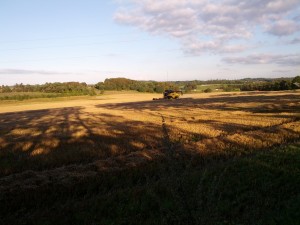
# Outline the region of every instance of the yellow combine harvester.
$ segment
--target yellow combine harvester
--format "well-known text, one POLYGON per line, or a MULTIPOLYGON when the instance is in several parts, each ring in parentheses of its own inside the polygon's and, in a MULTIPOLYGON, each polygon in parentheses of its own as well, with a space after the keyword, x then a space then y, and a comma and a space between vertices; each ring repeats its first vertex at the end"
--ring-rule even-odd
POLYGON ((180 96, 181 95, 183 94, 182 91, 166 90, 165 90, 163 95, 164 99, 178 99, 180 96))
POLYGON ((177 99, 181 96, 179 95, 183 95, 183 92, 182 91, 166 90, 165 90, 163 94, 163 98, 153 98, 153 100, 169 99, 177 99))

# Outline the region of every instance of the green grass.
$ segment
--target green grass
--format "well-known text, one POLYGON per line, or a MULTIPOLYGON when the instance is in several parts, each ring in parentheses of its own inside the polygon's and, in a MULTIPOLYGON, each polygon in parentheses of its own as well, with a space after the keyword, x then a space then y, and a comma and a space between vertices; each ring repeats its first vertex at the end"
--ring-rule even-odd
POLYGON ((34 92, 12 92, 10 93, 0 93, 0 101, 5 101, 9 100, 20 101, 32 99, 45 98, 57 98, 62 97, 79 96, 88 95, 84 93, 61 93, 52 93, 34 92))
POLYGON ((157 224, 192 224, 261 225, 273 225, 278 224, 293 225, 300 224, 300 143, 296 143, 261 152, 256 154, 228 159, 216 159, 206 163, 205 158, 198 158, 188 159, 176 158, 160 161, 154 161, 145 166, 107 172, 70 181, 53 182, 43 185, 11 192, 0 192, 0 224, 157 224))
POLYGON ((19 92, 17 93, 1 93, 0 96, 0 101, 9 100, 14 100, 21 101, 30 99, 41 98, 55 98, 64 96, 62 94, 54 93, 49 93, 31 92, 19 92))
MULTIPOLYGON (((227 91, 222 88, 225 87, 229 87, 234 85, 228 84, 208 84, 206 85, 197 85, 197 87, 196 91, 199 92, 205 92, 203 91, 209 88, 213 91, 211 92, 218 92, 227 91)), ((239 91, 239 89, 234 89, 234 88, 230 90, 230 92, 235 91, 239 91)))
POLYGON ((223 91, 221 90, 220 89, 222 85, 216 84, 210 84, 208 85, 197 85, 197 92, 202 92, 207 89, 210 88, 213 92, 218 91, 223 91), (218 89, 220 90, 215 90, 218 89))

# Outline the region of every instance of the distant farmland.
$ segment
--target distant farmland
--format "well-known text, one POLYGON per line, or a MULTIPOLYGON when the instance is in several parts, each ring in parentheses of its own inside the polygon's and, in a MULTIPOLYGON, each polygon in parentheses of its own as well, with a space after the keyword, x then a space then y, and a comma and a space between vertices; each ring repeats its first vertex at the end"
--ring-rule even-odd
POLYGON ((139 94, 131 93, 106 95, 43 103, 42 101, 1 104, 0 114, 0 221, 4 224, 180 224, 297 224, 300 220, 299 210, 300 204, 300 93, 292 91, 284 92, 263 92, 196 94, 184 95, 180 100, 169 100, 151 101, 152 97, 161 96, 156 94, 139 94))

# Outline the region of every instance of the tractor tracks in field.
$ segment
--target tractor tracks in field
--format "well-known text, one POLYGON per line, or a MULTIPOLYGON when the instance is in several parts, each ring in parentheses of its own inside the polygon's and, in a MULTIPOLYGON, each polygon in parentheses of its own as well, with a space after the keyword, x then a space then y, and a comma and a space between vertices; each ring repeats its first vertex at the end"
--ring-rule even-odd
POLYGON ((184 146, 179 142, 175 140, 175 141, 172 140, 169 133, 169 129, 167 125, 165 117, 163 114, 159 113, 159 115, 161 118, 161 125, 163 137, 162 138, 163 143, 163 148, 165 151, 166 156, 171 159, 171 158, 175 158, 180 154, 184 153, 184 146))
MULTIPOLYGON (((217 139, 224 140, 231 136, 236 134, 243 135, 255 135, 252 133, 256 132, 260 132, 267 133, 275 132, 274 133, 285 130, 292 134, 293 136, 297 135, 300 136, 300 134, 296 131, 292 129, 290 129, 298 125, 293 125, 293 123, 298 123, 296 122, 300 121, 300 117, 295 117, 285 121, 272 125, 261 127, 255 126, 247 128, 245 128, 242 130, 227 131, 225 130, 220 134, 212 137, 206 136, 204 134, 185 131, 181 130, 175 125, 175 126, 171 128, 178 131, 178 141, 180 142, 182 139, 182 137, 187 137, 183 141, 187 140, 188 142, 186 143, 199 142, 197 143, 202 143, 215 140, 217 139), (287 128, 283 126, 290 124, 291 123, 291 128, 288 128, 287 128), (195 135, 196 140, 192 140, 195 135)), ((166 118, 161 115, 163 124, 164 139, 166 143, 175 143, 170 141, 169 134, 165 124, 166 124, 166 118)), ((188 121, 185 122, 188 123, 188 121)))
POLYGON ((172 151, 173 147, 173 143, 171 142, 169 134, 166 123, 165 117, 160 113, 159 114, 161 117, 162 121, 162 125, 163 139, 164 144, 163 142, 164 147, 168 150, 166 151, 172 151))
POLYGON ((159 113, 161 118, 162 122, 163 143, 166 155, 166 169, 165 173, 166 177, 168 177, 172 180, 176 179, 179 184, 177 188, 172 187, 172 184, 169 185, 170 189, 173 193, 174 198, 179 204, 182 208, 183 212, 184 210, 188 216, 189 220, 189 224, 195 224, 196 220, 192 212, 192 209, 187 197, 187 196, 183 182, 181 177, 185 174, 179 171, 184 170, 190 165, 183 165, 179 163, 180 159, 180 153, 184 153, 183 145, 180 144, 171 140, 166 122, 165 118, 163 114, 159 113))
MULTIPOLYGON (((291 135, 300 137, 300 134, 293 130, 288 128, 284 128, 283 126, 285 125, 294 123, 300 121, 300 118, 296 117, 286 121, 272 125, 263 127, 253 127, 252 129, 250 128, 243 131, 239 131, 229 132, 223 133, 214 137, 205 138, 200 141, 202 142, 216 140, 216 139, 229 141, 228 138, 236 134, 241 135, 253 137, 259 138, 259 132, 264 133, 276 133, 286 131, 288 131, 291 135), (256 132, 257 134, 254 133, 256 132)), ((294 125, 291 126, 294 127, 294 125)))
POLYGON ((143 165, 151 161, 165 157, 157 150, 148 150, 146 151, 133 152, 127 155, 114 157, 110 157, 106 159, 98 160, 84 164, 73 164, 42 170, 27 170, 22 172, 5 175, 0 177, 0 198, 7 193, 19 192, 26 190, 34 190, 40 188, 52 186, 71 186, 89 179, 94 179, 102 174, 118 172, 130 168, 135 168, 143 165))
MULTIPOLYGON (((186 191, 187 190, 182 177, 183 176, 187 175, 190 166, 192 166, 191 162, 192 162, 193 155, 188 155, 188 153, 185 153, 185 147, 187 151, 190 146, 186 146, 178 140, 171 139, 174 138, 170 133, 171 129, 177 129, 171 125, 168 127, 167 120, 168 118, 161 113, 157 113, 161 118, 162 139, 166 157, 166 165, 165 176, 177 181, 178 185, 177 187, 173 187, 172 184, 168 185, 173 194, 175 201, 177 201, 182 208, 182 211, 186 213, 191 220, 189 224, 198 224, 195 222, 199 219, 194 216, 193 210, 187 196, 186 191), (184 157, 190 157, 185 160, 181 160, 182 155, 184 157)), ((300 119, 300 118, 296 117, 286 121, 277 124, 265 127, 255 127, 252 129, 246 130, 243 132, 235 132, 222 134, 212 138, 204 138, 198 142, 213 141, 211 142, 217 141, 217 139, 223 140, 229 143, 230 141, 228 138, 232 135, 236 134, 249 135, 255 138, 260 138, 254 136, 253 132, 258 132, 258 136, 261 133, 272 133, 287 132, 294 137, 287 137, 286 142, 290 142, 297 137, 300 137, 300 133, 295 130, 284 127, 286 125, 296 123, 291 126, 297 126, 297 123, 300 119)), ((246 154, 249 156, 255 154, 254 152, 250 153, 246 154)), ((227 161, 228 157, 225 157, 222 161, 227 161)), ((237 146, 233 141, 231 144, 237 146)), ((192 148, 198 146, 191 145, 192 148)), ((277 146, 275 142, 273 146, 277 146)), ((231 159, 235 160, 236 158, 231 159)))

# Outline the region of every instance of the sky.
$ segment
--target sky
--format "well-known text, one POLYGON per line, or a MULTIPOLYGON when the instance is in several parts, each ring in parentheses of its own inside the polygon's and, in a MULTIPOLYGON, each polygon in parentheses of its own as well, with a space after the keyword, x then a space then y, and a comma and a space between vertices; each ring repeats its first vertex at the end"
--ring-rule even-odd
POLYGON ((91 84, 103 81, 107 78, 122 77, 139 80, 154 80, 158 81, 187 80, 233 79, 263 77, 274 78, 300 76, 300 0, 140 0, 0 0, 0 85, 12 85, 16 83, 37 84, 48 82, 58 82, 77 81, 91 84))

